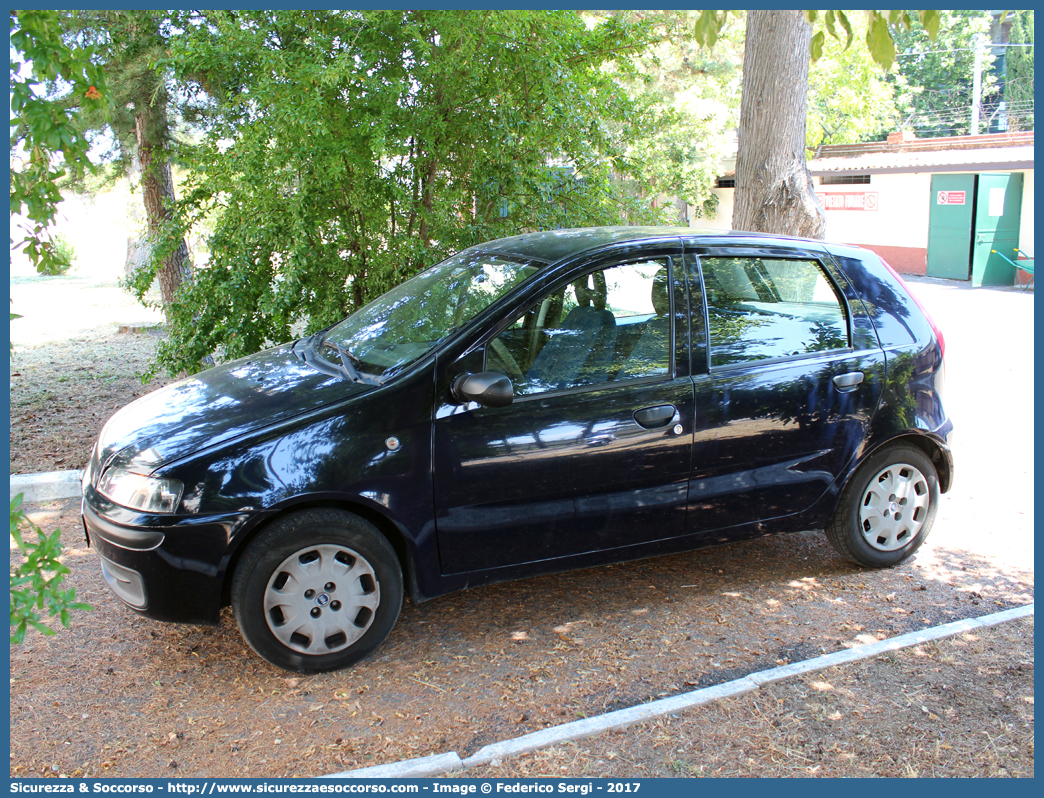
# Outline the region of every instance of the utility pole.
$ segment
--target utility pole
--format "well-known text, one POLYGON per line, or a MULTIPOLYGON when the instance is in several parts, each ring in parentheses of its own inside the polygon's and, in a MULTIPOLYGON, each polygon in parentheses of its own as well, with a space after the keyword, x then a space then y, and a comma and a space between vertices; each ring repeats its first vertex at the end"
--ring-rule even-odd
POLYGON ((982 69, 983 63, 984 41, 981 34, 976 34, 975 39, 973 89, 973 94, 971 114, 971 124, 970 135, 975 136, 979 134, 982 88, 982 69))

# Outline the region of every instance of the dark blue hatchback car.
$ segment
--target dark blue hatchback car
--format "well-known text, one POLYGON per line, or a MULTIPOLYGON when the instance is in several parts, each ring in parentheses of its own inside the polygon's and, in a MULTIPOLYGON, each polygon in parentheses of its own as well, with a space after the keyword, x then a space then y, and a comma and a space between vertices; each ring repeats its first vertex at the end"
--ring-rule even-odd
POLYGON ((119 411, 105 426, 84 475, 83 518, 109 586, 131 608, 159 620, 212 623, 230 602, 247 642, 266 660, 288 670, 321 671, 345 667, 372 652, 392 630, 406 590, 415 601, 485 583, 673 552, 772 533, 822 528, 841 555, 868 567, 898 564, 923 544, 953 474, 950 422, 942 405, 944 339, 892 270, 873 253, 852 247, 768 236, 629 227, 556 231, 511 237, 470 248, 432 267, 324 331, 166 386, 119 411))

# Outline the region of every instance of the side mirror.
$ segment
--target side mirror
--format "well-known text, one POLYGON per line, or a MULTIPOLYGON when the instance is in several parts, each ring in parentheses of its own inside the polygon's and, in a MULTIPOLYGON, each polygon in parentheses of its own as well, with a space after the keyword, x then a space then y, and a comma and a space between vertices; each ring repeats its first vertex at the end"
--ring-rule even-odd
POLYGON ((451 392, 454 399, 461 403, 465 403, 473 401, 488 407, 507 407, 513 402, 513 387, 510 379, 506 376, 497 372, 481 372, 479 373, 461 375, 452 381, 451 392))

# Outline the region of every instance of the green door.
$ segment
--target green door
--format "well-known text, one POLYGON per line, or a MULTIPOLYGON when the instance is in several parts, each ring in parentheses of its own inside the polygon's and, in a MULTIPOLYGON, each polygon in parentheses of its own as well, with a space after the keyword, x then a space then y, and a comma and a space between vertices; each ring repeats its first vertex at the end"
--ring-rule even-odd
POLYGON ((972 174, 936 174, 931 177, 931 203, 927 257, 927 275, 931 277, 965 280, 969 279, 972 229, 976 176, 972 174))
POLYGON ((982 174, 978 176, 978 187, 974 221, 974 237, 972 253, 972 282, 973 286, 990 285, 1013 285, 1016 268, 992 251, 1001 252, 1014 261, 1019 238, 1023 179, 1023 173, 1006 173, 1002 174, 982 174))

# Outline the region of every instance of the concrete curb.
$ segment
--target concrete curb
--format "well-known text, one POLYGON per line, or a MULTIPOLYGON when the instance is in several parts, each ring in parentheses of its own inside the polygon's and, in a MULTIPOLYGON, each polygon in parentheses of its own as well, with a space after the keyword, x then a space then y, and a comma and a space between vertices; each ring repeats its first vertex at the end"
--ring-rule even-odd
POLYGON ((70 470, 68 471, 35 473, 20 475, 14 475, 10 477, 11 499, 21 492, 24 502, 46 501, 81 497, 82 470, 70 470))
POLYGON ((463 769, 463 762, 455 752, 444 754, 435 755, 383 765, 379 765, 336 774, 325 775, 319 778, 414 778, 438 776, 463 769))
POLYGON ((564 724, 485 746, 463 761, 455 752, 327 775, 323 778, 414 778, 434 776, 471 768, 500 759, 527 753, 554 745, 615 730, 725 698, 753 692, 765 685, 835 666, 866 659, 900 649, 1033 615, 1035 606, 1030 604, 976 618, 957 621, 753 674, 722 684, 650 702, 646 704, 564 724))
POLYGON ((685 710, 721 699, 744 694, 758 690, 758 685, 749 678, 745 677, 711 687, 674 696, 594 717, 580 720, 545 729, 505 741, 484 746, 473 755, 462 761, 465 769, 488 763, 492 761, 531 752, 569 740, 575 740, 597 735, 610 730, 621 729, 668 714, 685 710))

